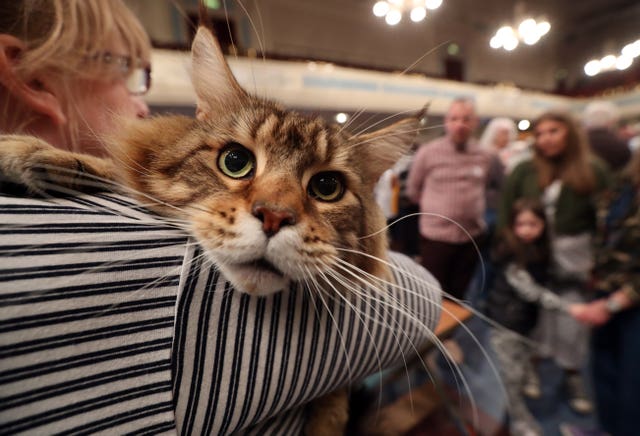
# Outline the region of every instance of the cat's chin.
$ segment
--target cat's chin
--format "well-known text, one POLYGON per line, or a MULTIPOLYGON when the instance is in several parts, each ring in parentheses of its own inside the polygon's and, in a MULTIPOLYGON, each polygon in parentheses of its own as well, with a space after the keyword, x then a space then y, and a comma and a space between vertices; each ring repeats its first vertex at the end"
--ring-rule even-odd
POLYGON ((237 291, 257 296, 267 296, 285 289, 289 286, 290 279, 281 273, 268 267, 260 267, 255 264, 247 263, 248 264, 220 265, 220 269, 223 274, 233 285, 237 291))

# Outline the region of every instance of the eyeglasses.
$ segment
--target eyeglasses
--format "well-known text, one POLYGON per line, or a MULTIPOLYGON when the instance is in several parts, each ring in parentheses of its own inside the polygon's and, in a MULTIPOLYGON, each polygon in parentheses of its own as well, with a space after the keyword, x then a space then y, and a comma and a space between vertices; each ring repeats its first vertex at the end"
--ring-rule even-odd
POLYGON ((149 65, 138 59, 136 61, 136 65, 134 66, 134 61, 131 56, 116 55, 108 51, 97 54, 91 57, 108 65, 112 65, 118 68, 125 78, 125 85, 130 94, 135 95, 144 95, 149 91, 151 84, 151 69, 149 65))

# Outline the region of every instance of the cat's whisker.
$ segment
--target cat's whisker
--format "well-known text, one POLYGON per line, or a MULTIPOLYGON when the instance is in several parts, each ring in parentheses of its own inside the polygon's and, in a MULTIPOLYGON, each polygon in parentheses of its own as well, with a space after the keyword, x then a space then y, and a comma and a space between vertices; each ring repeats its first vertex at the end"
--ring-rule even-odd
POLYGON ((127 161, 123 160, 119 155, 115 153, 111 153, 111 159, 116 163, 123 168, 130 170, 132 172, 141 176, 145 176, 149 174, 148 170, 138 162, 136 162, 130 155, 125 155, 127 161))
MULTIPOLYGON (((385 322, 385 317, 373 303, 377 302, 375 298, 371 298, 371 296, 361 289, 362 285, 349 279, 335 270, 329 269, 325 273, 349 290, 349 294, 357 297, 377 316, 367 315, 368 320, 375 325, 379 325, 389 331, 397 344, 398 348, 401 352, 402 359, 408 376, 408 370, 404 353, 400 340, 393 327, 385 322)), ((376 351, 376 356, 378 364, 378 372, 382 373, 381 359, 372 333, 363 320, 363 324, 368 332, 376 351)), ((392 316, 390 316, 400 330, 408 339, 414 349, 416 349, 411 340, 397 320, 392 316)), ((342 292, 336 289, 336 294, 357 311, 357 309, 342 292)), ((387 306, 381 304, 380 308, 383 310, 387 309, 387 306)), ((381 403, 381 398, 379 395, 378 410, 381 403)), ((409 377, 407 380, 409 385, 411 384, 409 377)), ((364 286, 370 287, 371 283, 364 286)), ((380 393, 382 388, 380 384, 380 393)))
MULTIPOLYGON (((507 398, 505 388, 496 366, 493 360, 471 330, 456 316, 444 307, 441 308, 443 310, 459 323, 457 323, 476 345, 489 365, 493 375, 497 380, 504 397, 507 398)), ((509 330, 470 306, 463 301, 443 292, 447 298, 457 303, 473 313, 473 314, 489 324, 494 328, 504 331, 508 331, 518 336, 525 343, 535 346, 536 342, 523 336, 509 330)), ((425 285, 430 286, 424 280, 418 277, 383 260, 372 256, 368 256, 375 260, 385 263, 386 265, 404 275, 425 285)), ((365 271, 359 271, 359 273, 364 275, 373 280, 379 280, 392 287, 398 288, 397 284, 385 281, 365 271)), ((411 289, 399 288, 403 291, 420 298, 425 298, 411 289)), ((352 268, 356 267, 340 259, 338 261, 352 268)), ((366 253, 359 253, 365 256, 366 253)), ((354 250, 344 250, 348 252, 354 250)))
POLYGON ((229 13, 227 5, 227 0, 222 0, 222 2, 224 13, 225 20, 227 27, 227 31, 229 39, 233 48, 233 52, 234 58, 238 59, 238 54, 237 47, 234 41, 233 33, 231 27, 229 17, 229 13))
MULTIPOLYGON (((240 6, 248 20, 252 29, 258 40, 258 44, 263 57, 263 61, 267 60, 266 59, 265 49, 264 45, 254 21, 244 4, 241 0, 236 0, 237 4, 240 6)), ((256 9, 258 9, 258 14, 261 19, 258 6, 256 3, 256 9)))
POLYGON ((347 147, 345 147, 345 151, 349 151, 354 149, 357 147, 370 143, 374 141, 379 141, 385 139, 398 137, 405 134, 410 134, 414 133, 416 134, 423 130, 423 128, 419 127, 414 129, 401 130, 397 130, 393 132, 379 135, 378 134, 375 138, 358 141, 353 143, 349 143, 347 147))
POLYGON ((60 166, 45 164, 41 164, 36 168, 47 170, 51 170, 67 174, 65 175, 56 175, 54 180, 60 180, 65 182, 69 182, 69 184, 76 184, 95 188, 99 188, 99 190, 106 191, 115 187, 118 187, 116 182, 110 179, 104 178, 93 174, 81 172, 75 169, 72 169, 60 166))
MULTIPOLYGON (((409 311, 407 306, 400 303, 398 299, 389 294, 387 286, 393 283, 381 279, 376 276, 367 273, 363 270, 339 258, 336 258, 336 267, 352 276, 356 282, 360 282, 359 286, 354 286, 353 292, 357 293, 359 297, 368 299, 380 304, 385 308, 392 308, 408 318, 430 334, 433 332, 414 314, 409 311), (364 290, 370 290, 373 293, 368 293, 364 290)), ((436 304, 437 302, 427 298, 423 298, 426 302, 436 304)), ((403 290, 402 286, 397 288, 403 290)))
POLYGON ((404 110, 387 116, 380 120, 370 125, 368 125, 360 130, 354 130, 353 135, 356 137, 365 133, 368 131, 372 130, 376 127, 387 122, 388 121, 396 117, 403 115, 411 114, 412 115, 416 113, 416 110, 412 109, 407 109, 409 110, 404 110))
POLYGON ((438 129, 442 128, 443 124, 436 124, 438 125, 425 126, 427 127, 420 126, 416 129, 401 131, 397 131, 391 134, 385 135, 380 135, 375 138, 362 140, 360 143, 349 144, 348 150, 353 147, 373 142, 383 138, 387 138, 397 136, 402 134, 411 133, 423 133, 430 130, 438 129))
MULTIPOLYGON (((386 292, 383 291, 378 293, 382 297, 374 300, 379 304, 390 307, 406 316, 425 332, 443 355, 458 385, 458 376, 462 383, 462 387, 470 401, 474 415, 474 422, 480 422, 477 413, 477 407, 468 382, 462 371, 453 359, 449 352, 444 346, 439 339, 416 315, 411 313, 406 305, 401 304, 399 300, 386 292), (390 301, 385 300, 390 297, 390 301)), ((380 282, 387 286, 392 286, 406 292, 405 289, 395 284, 379 278, 368 273, 340 259, 344 269, 358 279, 363 281, 366 287, 369 282, 363 279, 359 274, 363 274, 372 280, 380 282)), ((422 358, 422 353, 411 343, 420 362, 432 381, 434 381, 426 364, 422 358)), ((442 310, 454 318, 460 325, 460 320, 443 306, 442 310)), ((471 331, 467 329, 469 334, 483 351, 483 349, 471 331)), ((436 305, 437 302, 426 299, 425 300, 436 305)), ((492 363, 489 357, 485 355, 490 364, 492 363)), ((460 385, 456 388, 460 391, 460 385)))
MULTIPOLYGON (((345 130, 346 132, 354 122, 365 112, 366 108, 363 107, 359 109, 341 126, 342 127, 338 130, 338 134, 342 134, 345 130)), ((371 119, 371 115, 370 117, 367 119, 371 119)), ((367 121, 366 119, 365 122, 367 121)))
MULTIPOLYGON (((336 247, 337 250, 366 257, 379 262, 394 270, 395 270, 428 287, 442 291, 447 298, 455 302, 471 312, 482 320, 490 324, 492 327, 503 330, 509 330, 471 306, 463 300, 459 299, 439 288, 434 288, 432 284, 417 276, 397 267, 393 264, 385 260, 361 251, 347 248, 336 247)), ((537 344, 533 341, 523 336, 520 338, 525 342, 531 344, 537 344)), ((408 292, 412 292, 411 290, 407 290, 408 292)))
MULTIPOLYGON (((136 190, 128 186, 118 182, 87 173, 81 173, 76 170, 52 165, 40 165, 41 168, 70 174, 68 177, 62 176, 55 176, 58 181, 68 181, 76 185, 84 185, 97 188, 116 187, 118 191, 132 195, 149 199, 152 203, 138 203, 138 207, 147 207, 157 205, 162 205, 179 211, 183 210, 179 207, 168 203, 158 199, 150 195, 136 190), (97 183, 93 183, 87 179, 97 180, 97 183), (80 178, 73 177, 73 175, 80 175, 80 178)), ((74 190, 64 185, 53 183, 47 180, 38 181, 38 185, 43 188, 48 188, 55 191, 74 196, 81 195, 83 191, 74 190)), ((180 222, 179 218, 171 217, 161 217, 162 220, 168 222, 180 222)), ((43 190, 42 194, 49 198, 54 198, 43 190)), ((198 208, 194 206, 187 206, 205 212, 206 210, 198 208)), ((180 220, 184 224, 188 224, 188 220, 180 220)))
MULTIPOLYGON (((365 288, 370 290, 378 294, 380 298, 374 298, 370 293, 361 293, 361 298, 365 298, 371 300, 384 309, 390 309, 403 315, 409 319, 423 331, 427 334, 437 348, 443 355, 457 383, 459 376, 463 382, 463 386, 468 395, 471 399, 475 410, 475 404, 467 381, 460 369, 451 358, 447 350, 442 346, 440 341, 435 335, 416 315, 411 313, 405 305, 400 304, 399 300, 385 291, 389 288, 382 289, 376 286, 372 286, 370 281, 362 279, 361 273, 365 272, 346 262, 343 262, 342 269, 364 284, 365 288), (392 300, 387 301, 388 297, 392 300)), ((396 324, 409 340, 411 345, 415 352, 418 360, 429 377, 431 381, 435 383, 430 371, 426 364, 422 358, 422 354, 409 338, 408 334, 404 331, 398 321, 392 317, 396 324)), ((409 374, 408 367, 403 355, 405 362, 405 372, 409 378, 409 374)), ((384 280, 377 281, 387 284, 384 280)), ((377 277, 371 276, 374 281, 377 277)), ((396 336, 396 342, 400 343, 396 336)), ((411 384, 410 378, 407 383, 411 384)))
POLYGON ((264 48, 266 45, 266 39, 264 30, 265 28, 261 10, 257 0, 254 0, 254 5, 260 26, 261 32, 260 34, 256 34, 262 48, 261 56, 264 62, 266 60, 266 49, 264 48))
MULTIPOLYGON (((356 305, 355 305, 344 295, 343 290, 349 292, 349 295, 355 294, 356 290, 356 282, 348 281, 346 277, 340 275, 335 271, 327 266, 328 267, 322 268, 316 266, 316 273, 320 276, 324 278, 326 284, 328 284, 333 290, 335 294, 330 294, 335 298, 336 296, 342 300, 348 305, 353 308, 354 312, 362 322, 371 337, 371 333, 365 322, 366 321, 376 324, 380 323, 373 317, 365 312, 360 311, 356 305), (339 284, 343 286, 342 290, 337 288, 330 278, 336 280, 339 284)), ((368 302, 365 300, 361 300, 365 303, 369 306, 368 302)), ((376 354, 379 359, 379 354, 376 348, 376 354)), ((382 323, 383 326, 387 326, 382 323)))
MULTIPOLYGON (((484 287, 486 282, 485 265, 480 249, 473 237, 464 226, 457 221, 441 214, 429 212, 419 212, 415 213, 409 214, 403 219, 414 216, 428 216, 438 218, 448 222, 454 225, 464 233, 467 238, 467 240, 471 242, 478 257, 482 273, 481 287, 484 287)), ((388 229, 390 225, 369 235, 363 236, 357 239, 365 239, 376 235, 388 229)), ((394 221, 393 225, 398 221, 394 221)))
MULTIPOLYGON (((341 346, 343 350, 347 367, 348 380, 351 380, 353 371, 352 372, 351 362, 345 341, 340 328, 337 324, 337 322, 334 322, 334 326, 335 325, 341 340, 341 346)), ((309 278, 313 283, 316 290, 329 314, 330 314, 329 309, 325 303, 322 297, 322 288, 315 277, 309 269, 308 267, 305 267, 309 278)), ((335 295, 327 293, 328 296, 335 299, 335 295)), ((329 283, 333 290, 337 292, 337 291, 333 285, 329 283)))
MULTIPOLYGON (((72 196, 76 196, 81 193, 76 190, 70 189, 64 186, 59 185, 47 182, 40 183, 42 187, 57 191, 57 192, 72 196)), ((189 222, 178 219, 167 218, 165 222, 163 217, 158 217, 158 221, 154 222, 156 224, 172 225, 182 230, 188 230, 189 222)), ((110 213, 114 213, 118 211, 98 205, 92 205, 104 212, 110 213)), ((142 194, 146 197, 152 197, 142 194)), ((175 207, 173 208, 180 210, 179 208, 175 207)), ((140 204, 141 207, 146 205, 140 204)))
MULTIPOLYGON (((338 337, 340 341, 340 347, 345 357, 345 361, 347 365, 348 371, 348 379, 351 379, 352 372, 350 363, 349 354, 347 349, 345 339, 341 327, 338 322, 335 318, 333 312, 329 306, 323 295, 325 295, 329 298, 336 302, 335 296, 331 294, 318 286, 317 291, 317 295, 325 309, 327 315, 331 321, 338 337)), ((338 300, 338 304, 340 303, 338 300)))
POLYGON ((432 48, 419 57, 418 59, 411 64, 400 73, 400 75, 403 75, 410 71, 417 65, 425 58, 430 55, 434 53, 438 50, 451 42, 452 41, 448 40, 436 45, 432 48))
MULTIPOLYGON (((97 313, 92 317, 99 317, 106 314, 111 310, 115 309, 122 304, 133 299, 135 297, 147 290, 152 289, 166 277, 173 275, 179 276, 180 272, 184 267, 184 265, 179 265, 167 272, 167 273, 130 294, 128 299, 112 305, 106 308, 101 312, 97 313)), ((202 253, 189 259, 189 266, 201 261, 206 267, 214 264, 205 252, 202 253)), ((181 246, 188 246, 199 245, 196 241, 181 244, 181 246)), ((204 265, 200 264, 195 271, 200 271, 204 265)), ((208 292, 212 292, 209 289, 208 292)))
MULTIPOLYGON (((362 303, 365 304, 365 311, 361 310, 346 296, 332 284, 331 277, 335 280, 351 293, 356 284, 329 268, 322 270, 318 268, 318 274, 324 277, 326 283, 330 283, 336 295, 343 300, 346 305, 351 308, 369 337, 373 346, 377 364, 378 374, 382 374, 382 361, 378 347, 373 333, 369 327, 369 323, 378 324, 378 320, 368 313, 368 311, 374 311, 375 307, 366 299, 361 299, 362 303)), ((376 410, 380 411, 382 400, 382 378, 379 378, 379 385, 378 398, 376 404, 376 410)), ((386 323, 380 323, 383 327, 387 327, 386 323)), ((395 337, 395 332, 391 330, 393 336, 395 337)), ((399 341, 396 341, 400 346, 399 341)))

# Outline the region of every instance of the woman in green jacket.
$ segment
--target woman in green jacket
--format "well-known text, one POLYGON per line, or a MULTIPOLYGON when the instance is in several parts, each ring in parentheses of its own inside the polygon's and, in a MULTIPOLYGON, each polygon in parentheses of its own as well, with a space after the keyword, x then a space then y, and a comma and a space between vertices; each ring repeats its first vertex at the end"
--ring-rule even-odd
MULTIPOLYGON (((543 114, 533 124, 535 138, 534 157, 518 165, 511 173, 503 186, 498 222, 499 228, 506 224, 507 215, 515 201, 520 198, 539 198, 544 204, 550 231, 552 251, 551 273, 553 289, 566 301, 581 303, 587 299, 586 285, 593 262, 591 246, 596 223, 596 196, 610 185, 610 177, 606 165, 591 154, 585 134, 569 114, 552 110, 543 114)), ((586 359, 589 332, 587 328, 576 321, 573 314, 555 310, 541 310, 534 337, 540 344, 540 355, 552 357, 565 372, 565 386, 570 407, 578 413, 590 413, 593 407, 585 392, 580 370, 586 359)), ((539 382, 534 370, 524 391, 532 398, 540 395, 539 382)))

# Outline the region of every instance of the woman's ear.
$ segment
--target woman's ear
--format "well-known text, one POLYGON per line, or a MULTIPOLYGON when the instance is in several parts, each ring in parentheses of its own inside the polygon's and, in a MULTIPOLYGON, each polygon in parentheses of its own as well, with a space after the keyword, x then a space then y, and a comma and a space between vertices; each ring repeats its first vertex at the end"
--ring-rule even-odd
POLYGON ((26 49, 26 45, 19 39, 11 35, 5 34, 0 34, 0 84, 6 88, 12 96, 34 111, 51 119, 54 124, 58 126, 63 125, 67 122, 60 100, 47 84, 48 80, 36 77, 28 78, 22 77, 17 73, 16 68, 20 61, 21 57, 26 49))

